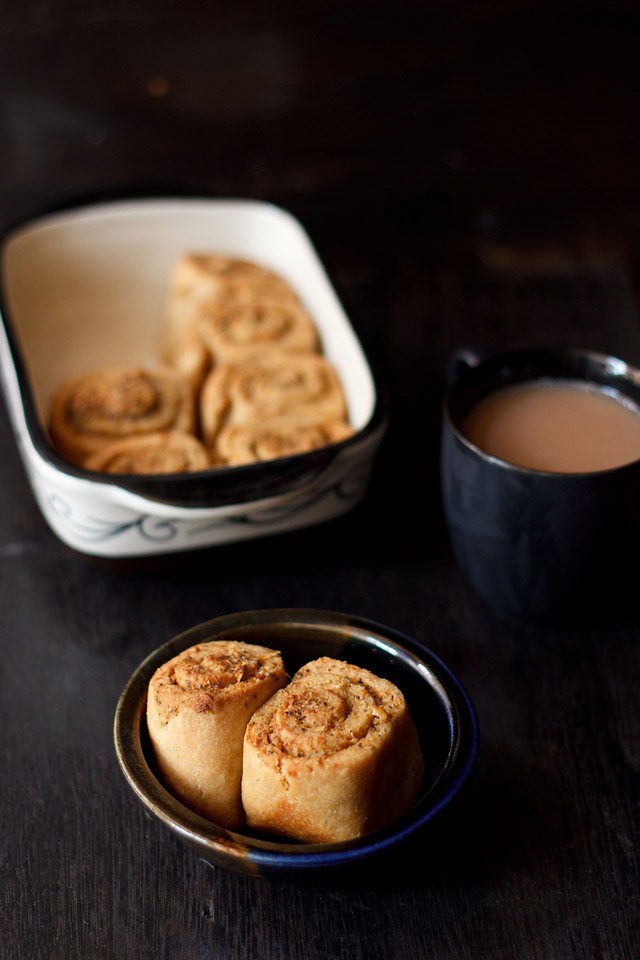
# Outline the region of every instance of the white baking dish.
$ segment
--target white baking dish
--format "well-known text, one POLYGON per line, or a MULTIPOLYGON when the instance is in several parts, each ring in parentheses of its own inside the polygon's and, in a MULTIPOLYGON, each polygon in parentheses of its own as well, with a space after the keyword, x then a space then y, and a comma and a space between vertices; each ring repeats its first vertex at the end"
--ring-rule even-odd
POLYGON ((8 409, 33 492, 46 520, 62 541, 82 553, 106 557, 142 556, 190 549, 257 537, 318 523, 350 510, 364 495, 385 424, 384 410, 371 368, 306 232, 290 214, 269 204, 239 200, 137 200, 103 204, 47 216, 13 231, 3 242, 0 254, 2 289, 0 340, 0 367, 8 409), (104 366, 155 364, 172 265, 184 252, 213 251, 256 261, 281 274, 292 284, 311 313, 322 338, 324 352, 337 369, 345 391, 354 435, 345 441, 317 451, 254 465, 156 477, 113 477, 76 468, 58 456, 50 444, 46 428, 53 391, 63 379, 104 366))

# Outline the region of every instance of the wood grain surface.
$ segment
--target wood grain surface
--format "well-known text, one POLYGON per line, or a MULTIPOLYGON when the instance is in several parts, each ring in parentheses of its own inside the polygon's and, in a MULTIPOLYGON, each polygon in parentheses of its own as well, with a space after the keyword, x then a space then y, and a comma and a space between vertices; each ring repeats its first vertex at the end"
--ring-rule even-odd
POLYGON ((3 231, 49 209, 103 197, 179 195, 253 197, 281 204, 301 220, 316 244, 364 346, 389 387, 391 424, 369 495, 354 514, 315 530, 125 569, 85 560, 65 548, 46 527, 29 489, 4 408, 0 412, 0 956, 5 960, 338 960, 635 960, 639 953, 640 614, 573 631, 505 624, 482 607, 453 563, 442 518, 438 473, 440 414, 447 357, 459 345, 481 342, 495 348, 554 342, 596 347, 640 363, 637 287, 640 199, 638 8, 633 2, 380 2, 321 0, 197 4, 188 0, 55 0, 26 4, 8 0, 0 11, 0 224, 3 231), (404 853, 361 875, 289 884, 245 879, 204 865, 143 812, 119 772, 112 743, 114 705, 132 669, 157 645, 198 622, 239 609, 297 605, 349 611, 401 629, 432 649, 460 676, 478 710, 482 741, 477 769, 466 794, 404 853))

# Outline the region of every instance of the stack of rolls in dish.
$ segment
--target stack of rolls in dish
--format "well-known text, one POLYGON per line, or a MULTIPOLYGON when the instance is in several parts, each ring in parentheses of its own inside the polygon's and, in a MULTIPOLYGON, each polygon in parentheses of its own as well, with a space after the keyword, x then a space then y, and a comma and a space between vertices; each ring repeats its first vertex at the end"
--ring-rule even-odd
POLYGON ((305 665, 289 680, 279 651, 242 642, 212 641, 191 647, 161 666, 150 680, 147 702, 147 725, 159 772, 167 788, 187 806, 219 825, 234 830, 247 828, 311 843, 337 842, 358 838, 393 822, 413 805, 423 780, 424 768, 417 732, 404 696, 394 684, 361 667, 324 656, 305 665))
POLYGON ((342 386, 334 367, 322 353, 317 327, 288 281, 257 263, 215 254, 188 254, 178 259, 171 278, 162 342, 156 345, 162 360, 155 366, 102 369, 63 382, 54 395, 49 426, 53 445, 64 458, 87 469, 118 473, 174 473, 224 466, 234 466, 300 453, 343 440, 352 433, 342 386))
POLYGON ((214 465, 236 465, 290 455, 342 440, 352 433, 342 387, 335 370, 321 352, 321 344, 315 324, 293 289, 282 277, 255 263, 229 257, 191 254, 180 259, 175 268, 170 288, 165 359, 186 376, 199 393, 200 434, 214 465))

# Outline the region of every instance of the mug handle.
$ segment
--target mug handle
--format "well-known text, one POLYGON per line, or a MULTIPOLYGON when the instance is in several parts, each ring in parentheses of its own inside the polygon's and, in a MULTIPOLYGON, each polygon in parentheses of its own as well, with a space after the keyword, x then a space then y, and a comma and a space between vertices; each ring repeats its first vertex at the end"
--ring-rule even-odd
POLYGON ((455 350, 448 360, 446 374, 447 386, 450 387, 456 384, 467 371, 476 367, 488 357, 492 352, 489 348, 481 345, 463 347, 455 350))

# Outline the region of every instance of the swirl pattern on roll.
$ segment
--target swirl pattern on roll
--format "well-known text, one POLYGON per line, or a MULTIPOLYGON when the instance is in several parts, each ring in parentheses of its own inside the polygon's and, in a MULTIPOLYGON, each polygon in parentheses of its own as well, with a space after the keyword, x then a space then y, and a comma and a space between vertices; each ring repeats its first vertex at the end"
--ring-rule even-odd
POLYGON ((111 368, 68 380, 61 384, 53 398, 50 422, 50 433, 55 446, 62 456, 78 464, 99 448, 117 438, 167 430, 192 432, 195 424, 193 395, 185 382, 169 370, 135 368, 111 368))
MULTIPOLYGON (((225 342, 214 334, 214 345, 207 334, 208 322, 204 326, 204 339, 200 334, 200 324, 219 312, 227 313, 232 308, 247 304, 268 304, 274 309, 288 308, 303 313, 298 297, 288 283, 275 273, 253 262, 216 254, 187 254, 179 259, 174 269, 170 286, 165 333, 164 355, 167 361, 188 378, 195 391, 199 390, 212 358, 220 363, 220 352, 225 342)), ((239 353, 236 344, 235 357, 239 353)), ((297 323, 302 328, 302 319, 297 323)))
POLYGON ((266 421, 234 425, 222 429, 217 436, 212 454, 215 464, 235 466, 289 456, 310 451, 345 439, 353 433, 353 429, 345 422, 340 420, 325 421, 320 423, 299 423, 295 418, 285 417, 266 421))
POLYGON ((242 798, 248 824, 254 828, 285 835, 308 842, 332 842, 356 838, 390 823, 407 811, 414 801, 423 778, 423 762, 417 733, 403 694, 394 684, 354 665, 324 657, 306 665, 251 718, 245 735, 243 767, 242 798))
POLYGON ((254 262, 218 254, 192 254, 181 257, 175 267, 171 283, 170 298, 211 306, 223 302, 244 302, 252 300, 262 300, 278 302, 297 302, 297 296, 286 280, 274 272, 254 262))
POLYGON ((190 808, 218 824, 236 829, 244 823, 241 794, 243 736, 248 722, 254 711, 287 682, 287 676, 279 652, 263 647, 242 642, 221 640, 197 644, 160 666, 150 681, 147 704, 147 724, 152 745, 162 778, 170 791, 190 808))
POLYGON ((216 436, 222 427, 271 419, 286 416, 293 417, 300 423, 347 419, 345 398, 335 369, 324 357, 314 354, 291 354, 265 357, 239 366, 222 366, 209 373, 202 390, 200 408, 200 423, 204 442, 209 448, 214 445, 216 436))
POLYGON ((239 364, 261 356, 267 351, 276 350, 286 353, 313 353, 319 349, 319 341, 315 326, 306 311, 297 303, 254 301, 235 303, 204 312, 198 323, 197 329, 201 339, 209 351, 215 364, 239 364))
POLYGON ((210 459, 205 448, 195 436, 175 431, 166 431, 125 438, 106 444, 87 458, 82 465, 87 469, 115 474, 167 474, 198 471, 210 467, 210 459))
POLYGON ((51 443, 62 456, 81 467, 120 474, 176 473, 219 466, 237 466, 303 453, 344 439, 354 432, 349 423, 346 401, 337 370, 323 355, 319 331, 295 291, 283 277, 256 263, 220 254, 185 254, 175 263, 160 341, 148 345, 162 356, 156 369, 134 366, 99 370, 64 382, 54 394, 49 424, 51 443), (205 446, 206 463, 192 441, 181 441, 168 434, 188 434, 205 446), (153 434, 158 435, 142 444, 119 441, 153 434), (93 456, 116 441, 120 444, 101 457, 93 456))

